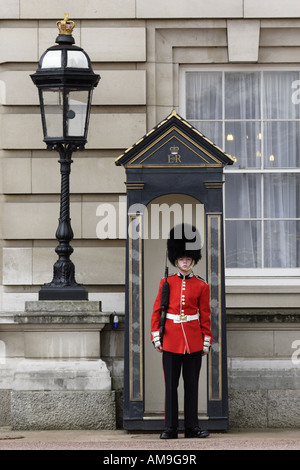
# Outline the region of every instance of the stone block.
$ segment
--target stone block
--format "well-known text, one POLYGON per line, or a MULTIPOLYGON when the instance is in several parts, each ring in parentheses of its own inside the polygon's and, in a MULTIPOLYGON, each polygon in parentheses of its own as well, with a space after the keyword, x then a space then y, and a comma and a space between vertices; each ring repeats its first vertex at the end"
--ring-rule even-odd
POLYGON ((7 292, 2 292, 2 310, 6 312, 17 312, 24 311, 26 301, 36 301, 38 298, 38 293, 32 292, 28 293, 24 287, 18 286, 17 291, 7 292))
POLYGON ((100 82, 93 92, 93 105, 142 105, 146 104, 146 74, 145 70, 95 70, 95 73, 99 73, 101 77, 100 82))
POLYGON ((116 428, 116 417, 115 392, 102 390, 98 391, 62 391, 12 391, 11 398, 11 427, 15 430, 49 430, 80 429, 109 429, 111 430, 116 428))
POLYGON ((18 364, 22 359, 18 358, 14 358, 4 357, 6 358, 2 358, 0 365, 0 390, 11 390, 13 382, 14 372, 18 364))
POLYGON ((114 28, 106 27, 92 27, 88 24, 83 23, 81 29, 81 47, 87 51, 92 62, 144 62, 146 59, 146 30, 142 27, 118 27, 114 28))
POLYGON ((182 2, 182 0, 164 0, 164 2, 157 0, 153 0, 150 2, 147 0, 136 0, 136 14, 137 18, 207 18, 230 18, 243 17, 243 0, 229 0, 225 2, 221 0, 216 0, 213 2, 207 2, 204 0, 190 0, 187 2, 182 2))
POLYGON ((279 47, 290 46, 299 47, 300 43, 300 33, 299 28, 279 28, 273 27, 275 28, 262 28, 260 34, 260 47, 279 47))
POLYGON ((120 327, 116 329, 104 329, 101 334, 101 357, 107 357, 111 358, 118 357, 122 357, 124 353, 124 329, 120 327))
POLYGON ((201 63, 205 64, 226 63, 228 62, 228 51, 227 47, 179 47, 174 49, 174 54, 173 58, 176 63, 184 63, 197 64, 201 63))
POLYGON ((125 201, 121 201, 120 203, 114 202, 84 203, 82 207, 83 232, 83 236, 85 239, 90 238, 94 239, 97 238, 102 240, 111 239, 126 239, 127 220, 126 199, 124 196, 125 201))
MULTIPOLYGON (((110 0, 99 0, 96 2, 93 0, 85 0, 83 3, 82 0, 65 0, 63 10, 70 13, 70 19, 85 18, 89 19, 124 18, 135 18, 135 0, 114 0, 113 2, 110 0)), ((58 19, 62 19, 62 11, 61 0, 52 0, 51 3, 45 3, 38 0, 21 0, 17 2, 16 0, 6 0, 8 4, 10 1, 18 4, 20 3, 20 18, 23 19, 31 18, 38 19, 47 19, 52 18, 56 20, 58 19)))
POLYGON ((30 77, 31 72, 27 71, 3 71, 0 75, 0 81, 2 93, 1 94, 1 104, 6 105, 39 105, 38 92, 36 87, 33 83, 30 77))
POLYGON ((19 331, 3 331, 2 332, 0 328, 0 348, 1 352, 0 357, 0 364, 2 360, 3 365, 7 365, 7 359, 15 358, 19 358, 23 356, 24 352, 24 337, 23 332, 19 331))
POLYGON ((258 62, 260 27, 260 20, 228 20, 227 25, 228 47, 228 54, 229 62, 258 62))
POLYGON ((14 373, 14 377, 12 385, 12 389, 16 391, 42 391, 73 390, 71 391, 111 390, 111 380, 110 373, 104 361, 100 359, 94 360, 75 360, 43 359, 42 354, 39 359, 25 359, 19 363, 14 373))
POLYGON ((156 69, 157 70, 156 75, 156 80, 159 85, 157 88, 157 103, 163 106, 166 105, 172 107, 173 103, 173 64, 157 64, 156 69))
POLYGON ((1 404, 0 411, 0 426, 10 426, 10 410, 11 406, 10 399, 10 390, 0 390, 0 400, 1 404))
POLYGON ((105 157, 91 158, 85 157, 83 154, 81 159, 80 154, 73 158, 74 162, 72 170, 71 183, 71 192, 82 193, 104 194, 123 193, 127 191, 124 183, 126 179, 125 176, 124 171, 120 171, 120 167, 115 167, 114 158, 105 157))
POLYGON ((23 248, 3 248, 3 285, 32 285, 32 248, 23 248))
POLYGON ((296 18, 300 16, 300 4, 292 0, 278 0, 275 2, 272 0, 264 0, 263 2, 259 0, 244 0, 244 17, 247 18, 296 18))
POLYGON ((293 344, 297 345, 296 341, 298 341, 298 348, 299 350, 300 330, 300 325, 298 324, 291 330, 280 330, 274 332, 274 356, 279 357, 292 358, 292 355, 295 350, 295 346, 293 344))
POLYGON ((19 0, 1 0, 0 5, 0 18, 3 19, 19 19, 19 0))
POLYGON ((24 332, 24 352, 26 358, 43 358, 50 359, 57 358, 61 359, 80 358, 96 358, 100 357, 100 336, 98 331, 81 331, 83 332, 75 331, 71 332, 65 331, 35 331, 27 332, 24 332))
POLYGON ((227 335, 228 353, 229 357, 243 357, 247 358, 252 357, 256 358, 265 357, 273 357, 273 331, 261 331, 253 330, 249 331, 237 330, 227 331, 227 335))
POLYGON ((20 25, 13 27, 0 27, 0 41, 1 45, 0 54, 0 63, 11 62, 35 62, 39 59, 37 55, 37 35, 35 26, 28 25, 28 27, 21 27, 20 25))
POLYGON ((43 141, 43 136, 41 118, 40 114, 8 114, 0 116, 0 142, 2 149, 39 149, 41 148, 46 149, 46 145, 43 141))
POLYGON ((2 161, 3 194, 25 194, 31 192, 31 160, 28 158, 4 158, 2 161))
POLYGON ((98 314, 101 310, 101 302, 97 301, 68 301, 52 300, 50 301, 30 301, 26 302, 25 308, 25 312, 30 314, 45 314, 54 313, 58 315, 70 314, 70 321, 72 321, 72 315, 83 314, 98 314))
POLYGON ((274 64, 274 63, 278 64, 293 63, 298 64, 299 59, 300 47, 262 47, 259 51, 259 63, 270 63, 274 64))
MULTIPOLYGON (((55 239, 55 233, 58 225, 59 211, 59 202, 55 203, 46 203, 48 202, 34 203, 31 202, 25 203, 5 203, 3 207, 3 239, 55 239)), ((81 238, 81 203, 71 202, 71 209, 72 228, 77 238, 81 238)))
POLYGON ((267 398, 269 393, 265 390, 229 390, 229 422, 231 428, 267 428, 268 426, 267 412, 268 402, 267 398))
MULTIPOLYGON (((61 189, 60 166, 58 162, 58 153, 52 150, 50 158, 48 155, 43 158, 32 158, 32 193, 35 194, 50 194, 48 193, 60 194, 61 189)), ((70 186, 71 187, 73 176, 73 172, 74 168, 77 164, 77 159, 73 158, 73 163, 71 167, 70 186)))
POLYGON ((300 394, 300 389, 296 390, 270 390, 268 394, 268 426, 275 428, 298 428, 300 421, 300 410, 299 406, 300 394))

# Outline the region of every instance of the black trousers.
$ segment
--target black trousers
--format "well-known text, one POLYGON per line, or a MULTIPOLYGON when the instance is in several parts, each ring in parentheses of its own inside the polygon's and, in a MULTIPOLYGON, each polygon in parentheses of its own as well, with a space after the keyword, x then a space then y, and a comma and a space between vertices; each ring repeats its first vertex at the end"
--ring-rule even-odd
POLYGON ((185 429, 189 428, 193 428, 198 425, 198 387, 202 358, 202 351, 189 354, 179 354, 163 351, 163 364, 165 383, 165 427, 174 428, 178 428, 178 387, 181 369, 184 383, 184 423, 185 429))

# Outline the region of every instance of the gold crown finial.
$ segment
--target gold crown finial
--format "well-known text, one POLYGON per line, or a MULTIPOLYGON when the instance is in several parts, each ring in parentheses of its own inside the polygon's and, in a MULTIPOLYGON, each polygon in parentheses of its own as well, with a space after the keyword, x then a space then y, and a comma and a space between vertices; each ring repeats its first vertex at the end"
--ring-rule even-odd
POLYGON ((72 35, 73 30, 75 26, 75 22, 71 20, 68 19, 68 15, 66 12, 64 15, 64 20, 57 21, 56 24, 58 28, 59 32, 59 34, 64 35, 72 35))

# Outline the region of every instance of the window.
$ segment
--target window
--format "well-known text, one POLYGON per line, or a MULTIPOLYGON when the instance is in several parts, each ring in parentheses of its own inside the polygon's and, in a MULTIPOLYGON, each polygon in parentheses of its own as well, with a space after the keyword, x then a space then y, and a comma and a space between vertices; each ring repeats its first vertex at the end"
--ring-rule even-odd
POLYGON ((192 125, 235 158, 235 164, 225 169, 225 228, 226 268, 300 268, 300 92, 300 72, 295 70, 274 71, 270 70, 254 70, 248 68, 244 70, 206 71, 183 70, 184 88, 181 112, 192 125))

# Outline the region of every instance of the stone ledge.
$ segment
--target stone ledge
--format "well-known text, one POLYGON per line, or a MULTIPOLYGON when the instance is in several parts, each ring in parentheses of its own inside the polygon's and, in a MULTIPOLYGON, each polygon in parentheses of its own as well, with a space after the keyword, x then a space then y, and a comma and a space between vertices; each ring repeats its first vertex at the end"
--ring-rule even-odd
POLYGON ((25 303, 25 311, 33 313, 33 312, 37 312, 41 313, 46 312, 56 312, 54 313, 60 312, 74 314, 75 312, 96 313, 101 312, 101 302, 95 301, 60 301, 52 300, 50 301, 29 301, 25 303))
MULTIPOLYGON (((97 301, 29 301, 25 303, 25 312, 3 312, 0 316, 0 324, 81 324, 109 324, 113 322, 113 316, 117 313, 113 312, 101 312, 101 302, 97 301)), ((119 322, 124 322, 124 314, 118 313, 119 322)))
POLYGON ((103 323, 109 323, 111 320, 111 313, 107 313, 101 312, 101 302, 95 301, 29 301, 25 303, 25 312, 20 314, 16 314, 14 320, 18 323, 37 323, 41 324, 66 323, 71 323, 75 324, 80 323, 103 323))
POLYGON ((300 309, 283 309, 285 310, 277 309, 227 309, 226 314, 226 323, 300 323, 300 309))

